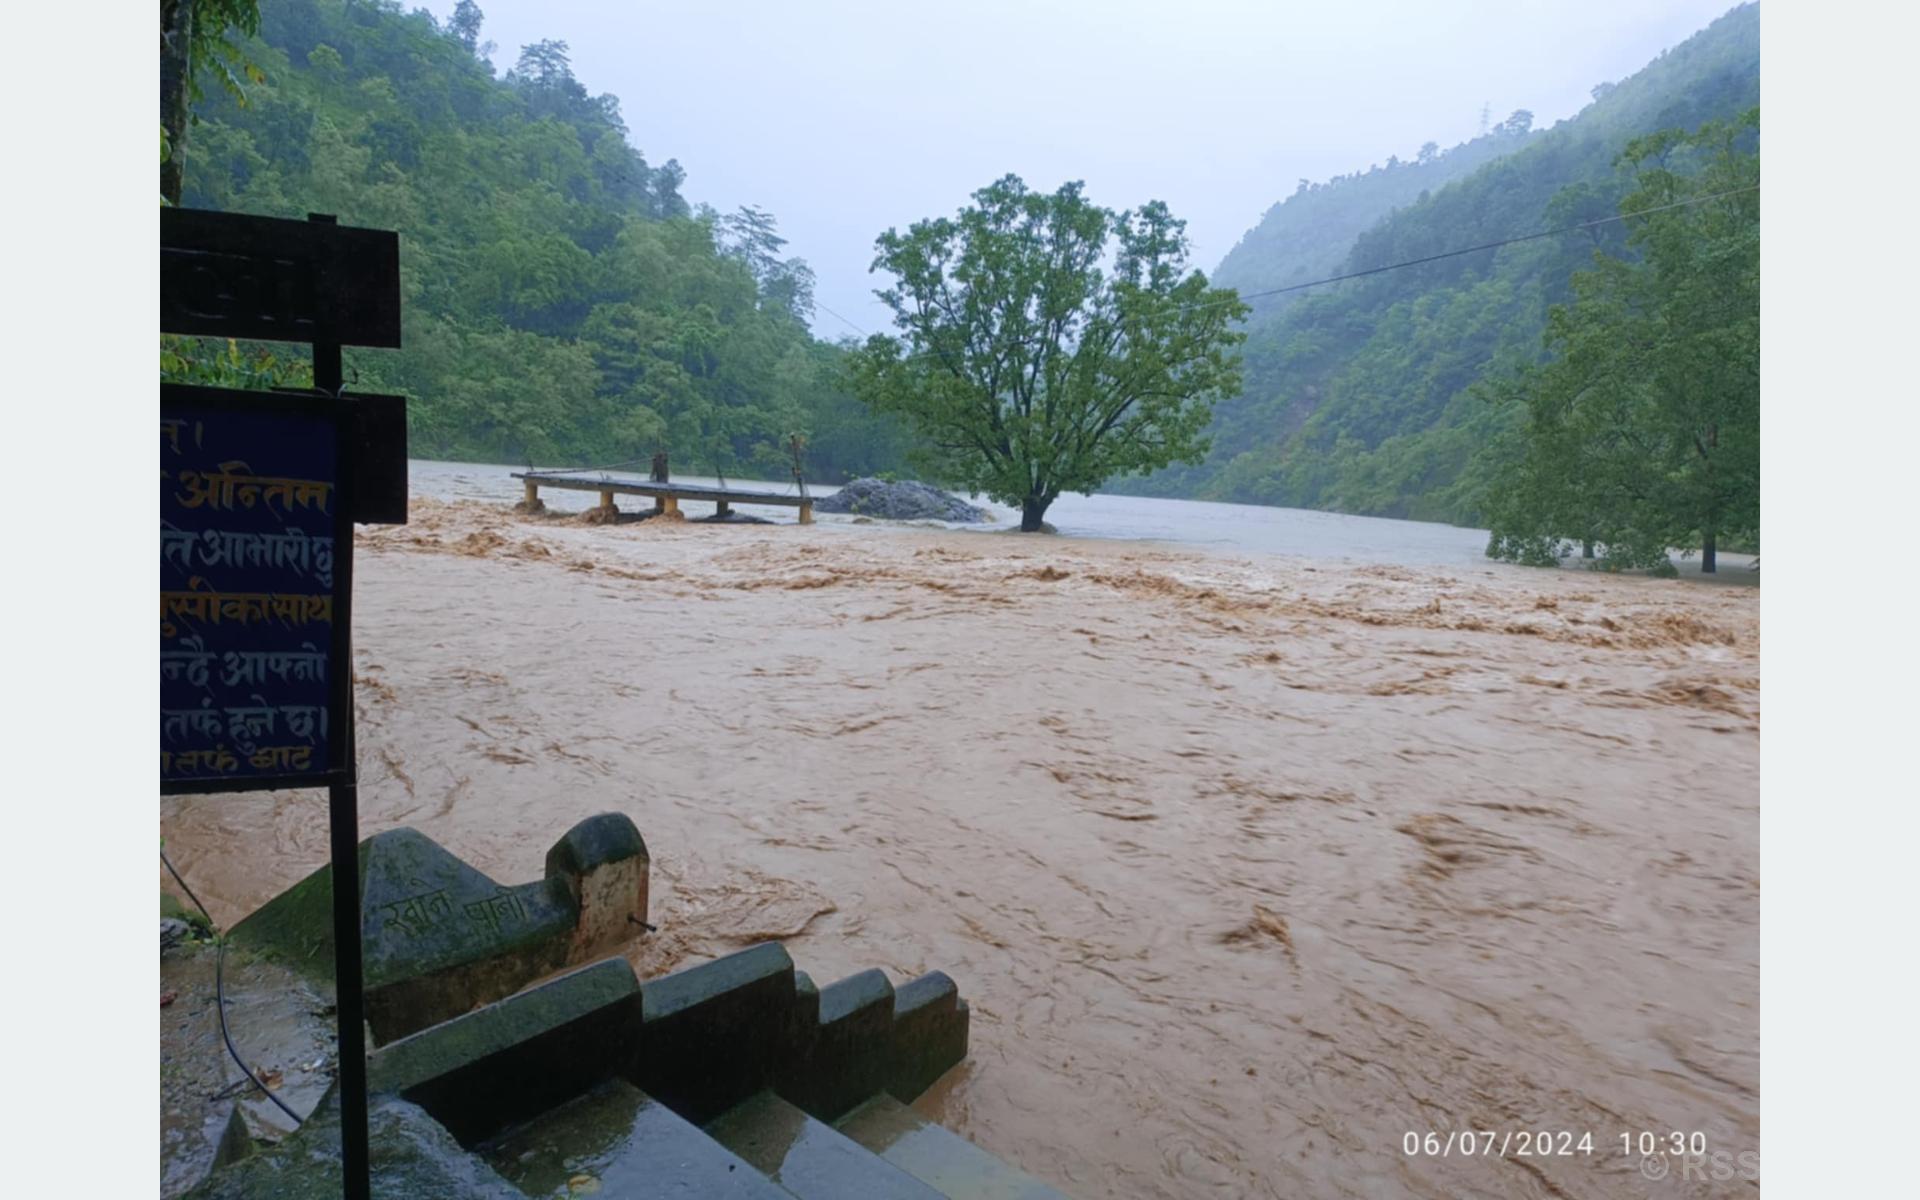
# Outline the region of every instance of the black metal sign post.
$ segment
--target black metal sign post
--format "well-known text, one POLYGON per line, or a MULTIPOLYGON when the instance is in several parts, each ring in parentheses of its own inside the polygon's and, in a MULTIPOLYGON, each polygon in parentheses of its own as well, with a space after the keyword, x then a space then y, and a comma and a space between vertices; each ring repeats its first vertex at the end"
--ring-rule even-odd
MULTIPOLYGON (((370 1200, 367 1090, 363 1006, 364 991, 358 858, 357 787, 357 755, 351 712, 345 729, 347 769, 344 778, 329 784, 329 811, 335 935, 342 1144, 342 1157, 346 1200, 370 1200)), ((313 381, 316 390, 338 397, 343 389, 342 346, 336 341, 313 343, 313 381)), ((351 622, 343 619, 345 673, 351 706, 351 622)), ((350 607, 352 557, 350 542, 340 562, 350 607)), ((311 221, 333 225, 334 217, 310 215, 311 221)))
POLYGON ((405 400, 343 395, 341 345, 399 346, 398 236, 390 232, 339 227, 329 215, 298 222, 207 211, 162 209, 162 332, 313 343, 313 393, 260 393, 171 385, 162 386, 161 673, 161 793, 328 787, 337 998, 342 1157, 346 1200, 370 1200, 351 636, 353 524, 405 522, 405 400))

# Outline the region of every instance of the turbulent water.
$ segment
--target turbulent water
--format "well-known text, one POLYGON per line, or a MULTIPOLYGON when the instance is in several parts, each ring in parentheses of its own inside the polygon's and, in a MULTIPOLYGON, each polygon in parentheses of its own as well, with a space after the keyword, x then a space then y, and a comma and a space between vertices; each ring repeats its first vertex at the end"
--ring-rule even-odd
MULTIPOLYGON (((1435 548, 1389 565, 1362 534, 1342 561, 1296 545, 1287 557, 1225 549, 830 524, 739 527, 515 518, 500 503, 417 499, 411 526, 362 532, 355 584, 363 831, 411 824, 506 882, 538 877, 546 846, 577 818, 614 808, 633 815, 653 850, 657 933, 632 949, 636 968, 652 974, 776 937, 818 981, 879 965, 897 980, 935 968, 951 973, 974 1008, 972 1056, 918 1106, 1074 1196, 1717 1196, 1752 1185, 1724 1169, 1758 1144, 1758 590, 1487 565, 1472 532, 1419 527, 1435 548), (1591 1153, 1406 1153, 1406 1136, 1465 1131, 1591 1133, 1591 1153), (1699 1132, 1715 1164, 1651 1179, 1620 1136, 1699 1132)), ((326 860, 325 797, 292 794, 163 799, 167 847, 219 921, 231 921, 326 860)), ((443 498, 460 490, 416 464, 416 488, 443 498)), ((511 494, 504 468, 469 495, 511 494)))
MULTIPOLYGON (((1070 494, 1060 497, 1048 511, 1047 520, 1066 536, 1164 541, 1216 553, 1301 556, 1387 564, 1482 568, 1486 563, 1487 531, 1440 524, 1261 506, 1109 495, 1082 496, 1070 494)), ((414 493, 441 500, 473 499, 509 503, 521 497, 521 485, 511 473, 522 468, 495 465, 414 461, 410 465, 414 493)), ((599 503, 596 492, 546 490, 542 501, 555 510, 577 512, 599 503)), ((1757 576, 1744 569, 1754 561, 1748 556, 1720 555, 1729 568, 1721 583, 1757 583, 1757 576)), ((967 500, 995 515, 1001 529, 1019 525, 1019 511, 978 496, 967 500)), ((740 511, 779 520, 792 520, 792 507, 740 506, 740 511)), ((728 480, 729 485, 792 494, 793 484, 728 480)), ((823 529, 852 529, 857 519, 818 513, 823 529)), ((1675 554, 1676 569, 1699 578, 1697 557, 1675 554)), ((713 477, 674 476, 688 483, 714 484, 713 477)), ((623 496, 621 505, 637 509, 647 502, 623 496)), ((815 486, 813 495, 829 495, 837 488, 815 486)), ((593 480, 609 473, 585 471, 580 477, 593 480)), ((610 473, 615 478, 632 475, 632 468, 610 473)), ((710 510, 689 501, 689 509, 710 510)))

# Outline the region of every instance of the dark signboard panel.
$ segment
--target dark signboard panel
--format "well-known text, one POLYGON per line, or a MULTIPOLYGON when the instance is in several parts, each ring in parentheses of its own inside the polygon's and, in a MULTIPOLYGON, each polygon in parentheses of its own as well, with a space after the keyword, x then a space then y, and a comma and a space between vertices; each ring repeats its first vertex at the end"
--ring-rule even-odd
POLYGON ((408 520, 408 451, 406 398, 402 396, 347 393, 342 397, 349 404, 346 449, 347 459, 353 466, 353 479, 351 521, 364 524, 406 524, 408 520))
POLYGON ((346 405, 328 398, 163 385, 160 422, 161 780, 163 792, 199 792, 274 787, 310 787, 351 780, 348 646, 351 496, 344 495, 346 405))
POLYGON ((168 333, 395 348, 401 344, 398 238, 395 232, 204 210, 162 208, 161 213, 161 330, 168 333))
MULTIPOLYGON (((357 524, 408 524, 408 453, 406 400, 405 396, 341 392, 341 398, 347 404, 344 449, 346 461, 352 464, 353 485, 348 519, 357 524)), ((313 389, 279 388, 275 394, 298 395, 325 395, 313 389)))
MULTIPOLYGON (((405 400, 388 396, 343 397, 341 346, 399 347, 401 335, 397 233, 339 226, 333 216, 313 214, 304 222, 213 211, 164 208, 161 212, 161 333, 312 343, 314 389, 303 393, 260 393, 166 384, 161 388, 160 747, 162 794, 326 786, 333 878, 358 877, 357 774, 354 761, 350 621, 353 522, 406 522, 405 400)), ((346 1200, 370 1200, 360 903, 356 888, 335 888, 332 903, 338 1008, 342 1183, 346 1200)))

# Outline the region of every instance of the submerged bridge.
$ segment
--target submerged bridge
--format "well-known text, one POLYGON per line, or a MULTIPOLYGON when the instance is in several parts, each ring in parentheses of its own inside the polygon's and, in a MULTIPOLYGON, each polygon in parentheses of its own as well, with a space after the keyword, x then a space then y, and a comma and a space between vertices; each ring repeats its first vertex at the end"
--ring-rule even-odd
POLYGON ((540 508, 539 489, 543 487, 599 493, 601 509, 615 510, 614 495, 633 495, 653 498, 656 513, 678 513, 680 500, 712 501, 716 503, 716 516, 727 516, 735 504, 797 507, 799 524, 812 524, 813 497, 807 495, 669 482, 616 479, 611 477, 588 478, 561 472, 526 471, 513 473, 512 477, 523 480, 526 506, 532 512, 540 508))

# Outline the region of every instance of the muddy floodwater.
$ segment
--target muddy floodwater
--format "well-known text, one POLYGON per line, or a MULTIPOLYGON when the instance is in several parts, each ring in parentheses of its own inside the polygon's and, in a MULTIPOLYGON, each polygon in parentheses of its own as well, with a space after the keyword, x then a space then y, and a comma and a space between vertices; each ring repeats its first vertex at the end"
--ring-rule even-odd
MULTIPOLYGON (((775 938, 820 982, 878 965, 898 980, 935 968, 951 973, 973 1008, 972 1056, 917 1107, 1073 1196, 1720 1196, 1749 1194, 1758 1134, 1758 589, 1490 565, 1398 565, 995 533, 518 518, 498 504, 416 499, 412 525, 361 532, 355 602, 363 832, 411 824, 505 882, 539 877, 548 845, 576 819, 613 808, 631 814, 652 848, 656 933, 632 948, 636 969, 654 974, 775 938), (1677 1132, 1720 1158, 1650 1178, 1637 1143, 1677 1132), (1428 1131, 1531 1135, 1466 1153, 1407 1153, 1428 1131)), ((327 860, 324 794, 164 798, 168 852, 224 925, 327 860)))

